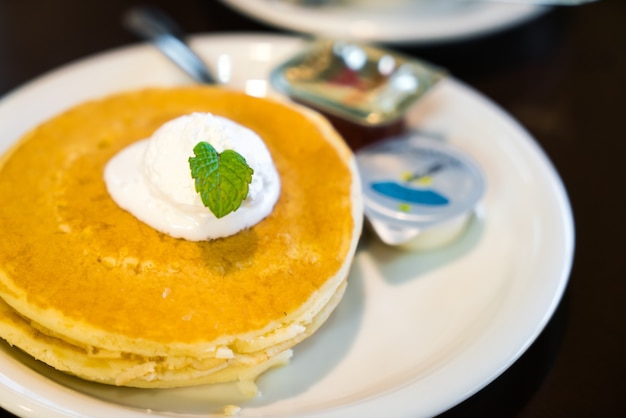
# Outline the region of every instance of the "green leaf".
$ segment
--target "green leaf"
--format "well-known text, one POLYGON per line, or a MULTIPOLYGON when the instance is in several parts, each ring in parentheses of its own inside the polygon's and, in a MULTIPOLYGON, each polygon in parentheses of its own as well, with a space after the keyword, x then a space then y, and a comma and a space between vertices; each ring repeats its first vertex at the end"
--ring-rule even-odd
POLYGON ((195 180, 195 189, 200 195, 203 203, 218 219, 239 208, 247 195, 254 171, 247 163, 244 157, 233 150, 226 150, 221 153, 217 152, 214 147, 207 142, 199 142, 193 149, 195 156, 188 159, 191 170, 191 175, 195 180))

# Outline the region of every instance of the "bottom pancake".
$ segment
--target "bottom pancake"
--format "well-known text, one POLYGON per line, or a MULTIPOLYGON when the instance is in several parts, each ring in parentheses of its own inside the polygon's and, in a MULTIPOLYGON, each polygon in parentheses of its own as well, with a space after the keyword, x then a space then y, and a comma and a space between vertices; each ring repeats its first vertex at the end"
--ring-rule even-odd
POLYGON ((213 357, 200 358, 182 357, 146 357, 126 352, 112 352, 94 347, 80 346, 62 339, 58 335, 23 317, 0 298, 0 333, 11 346, 16 346, 33 357, 59 370, 94 382, 142 388, 161 388, 220 383, 234 381, 247 383, 243 386, 249 392, 255 392, 254 382, 258 376, 270 368, 287 364, 292 356, 291 347, 314 333, 326 320, 342 299, 346 286, 345 281, 315 317, 305 326, 300 326, 297 332, 285 339, 273 339, 273 344, 259 351, 240 354, 223 353, 213 357))

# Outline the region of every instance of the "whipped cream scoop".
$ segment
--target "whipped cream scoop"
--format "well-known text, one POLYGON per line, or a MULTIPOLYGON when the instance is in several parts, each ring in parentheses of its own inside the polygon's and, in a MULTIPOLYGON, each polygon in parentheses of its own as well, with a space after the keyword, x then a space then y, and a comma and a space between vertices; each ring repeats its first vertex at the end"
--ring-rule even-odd
POLYGON ((262 139, 253 131, 231 120, 208 113, 195 113, 176 118, 164 124, 149 138, 135 142, 122 150, 109 161, 104 170, 104 178, 109 193, 116 203, 143 222, 168 235, 193 241, 208 240, 229 236, 254 225, 270 214, 280 194, 280 179, 268 149, 262 139), (238 209, 219 219, 203 204, 199 194, 195 190, 188 160, 194 156, 193 149, 196 144, 203 141, 208 142, 220 153, 227 149, 234 150, 244 157, 247 163, 254 171, 247 196, 238 209))

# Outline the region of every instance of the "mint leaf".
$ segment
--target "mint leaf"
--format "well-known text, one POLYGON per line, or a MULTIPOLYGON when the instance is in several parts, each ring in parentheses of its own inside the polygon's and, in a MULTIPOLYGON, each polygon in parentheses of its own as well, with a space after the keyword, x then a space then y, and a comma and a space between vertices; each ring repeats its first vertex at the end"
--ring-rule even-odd
POLYGON ((218 219, 239 208, 242 202, 247 196, 254 171, 240 154, 233 150, 226 150, 220 154, 207 142, 199 142, 193 149, 195 156, 188 159, 191 170, 191 175, 195 180, 195 189, 200 195, 203 203, 218 219))

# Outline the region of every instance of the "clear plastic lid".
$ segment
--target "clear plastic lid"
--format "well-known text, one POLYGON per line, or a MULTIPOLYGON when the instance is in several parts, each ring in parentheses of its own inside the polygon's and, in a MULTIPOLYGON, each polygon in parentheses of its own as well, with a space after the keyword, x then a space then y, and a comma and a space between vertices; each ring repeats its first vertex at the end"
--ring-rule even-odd
POLYGON ((401 244, 414 238, 421 233, 437 227, 457 223, 459 219, 472 213, 485 192, 485 181, 481 169, 473 160, 456 148, 444 142, 423 136, 417 133, 410 134, 376 143, 357 151, 357 161, 363 184, 364 203, 366 216, 382 240, 389 244, 401 244))

